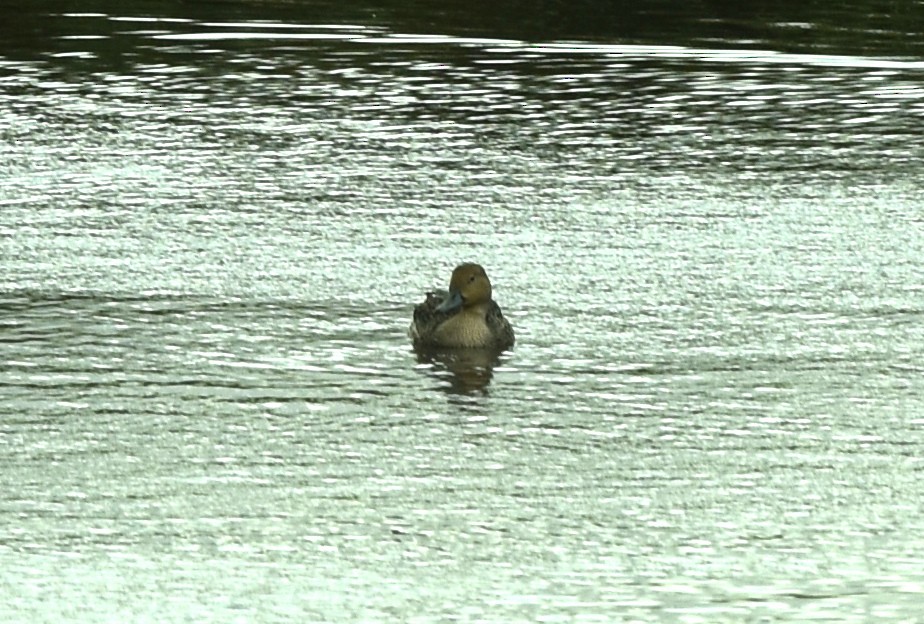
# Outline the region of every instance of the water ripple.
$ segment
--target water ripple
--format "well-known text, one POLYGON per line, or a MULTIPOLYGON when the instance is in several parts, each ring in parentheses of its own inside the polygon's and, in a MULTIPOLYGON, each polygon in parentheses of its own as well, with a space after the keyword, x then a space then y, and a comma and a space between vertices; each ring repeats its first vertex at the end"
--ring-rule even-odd
MULTIPOLYGON (((162 610, 165 594, 181 619, 354 621, 484 619, 790 620, 887 621, 914 617, 920 588, 921 324, 921 62, 910 47, 797 45, 800 36, 823 37, 825 20, 812 15, 740 28, 703 22, 696 36, 608 37, 528 36, 540 11, 522 18, 522 28, 418 28, 420 20, 312 18, 261 2, 259 17, 237 4, 145 15, 99 12, 22 15, 41 40, 5 30, 12 54, 0 60, 2 274, 0 287, 0 512, 0 560, 11 573, 0 598, 0 611, 17 619, 123 620, 162 610), (484 263, 519 341, 511 353, 422 355, 412 351, 406 333, 414 302, 445 282, 454 263, 471 258, 484 263), (130 608, 107 599, 116 594, 134 597, 130 608)), ((878 29, 883 16, 865 14, 863 28, 878 29)))

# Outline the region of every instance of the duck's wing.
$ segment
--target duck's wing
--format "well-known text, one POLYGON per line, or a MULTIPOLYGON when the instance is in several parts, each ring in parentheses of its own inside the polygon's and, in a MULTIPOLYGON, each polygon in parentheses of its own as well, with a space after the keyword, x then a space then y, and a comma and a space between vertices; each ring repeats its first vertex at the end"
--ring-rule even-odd
POLYGON ((440 324, 455 314, 458 311, 437 311, 438 306, 449 296, 449 292, 444 290, 435 290, 427 293, 425 301, 415 306, 413 314, 413 321, 410 331, 411 336, 415 342, 427 342, 440 324))
POLYGON ((495 338, 497 346, 502 349, 507 349, 513 346, 515 342, 515 337, 514 332, 511 326, 504 316, 500 307, 497 303, 492 300, 488 308, 485 319, 486 323, 490 329, 492 334, 495 338))

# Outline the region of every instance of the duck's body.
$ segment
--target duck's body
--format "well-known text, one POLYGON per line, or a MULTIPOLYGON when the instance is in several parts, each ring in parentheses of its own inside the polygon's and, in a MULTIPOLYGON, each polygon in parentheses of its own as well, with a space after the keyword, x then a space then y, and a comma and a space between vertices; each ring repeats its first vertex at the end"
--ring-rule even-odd
POLYGON ((409 332, 415 346, 437 348, 487 348, 501 350, 512 347, 515 341, 514 332, 497 304, 491 297, 491 285, 485 271, 480 265, 467 263, 459 266, 454 270, 448 291, 437 291, 429 292, 425 301, 415 307, 412 323, 409 332))

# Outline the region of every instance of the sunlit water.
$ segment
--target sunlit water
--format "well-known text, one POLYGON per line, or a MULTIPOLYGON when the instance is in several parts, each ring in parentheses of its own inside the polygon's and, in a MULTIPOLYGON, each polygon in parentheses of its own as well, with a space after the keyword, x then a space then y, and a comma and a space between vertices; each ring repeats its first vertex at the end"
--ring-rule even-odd
POLYGON ((46 48, 12 50, 0 59, 0 254, 0 613, 5 621, 422 621, 888 622, 924 619, 924 485, 924 365, 922 126, 924 119, 924 59, 897 55, 775 52, 771 42, 714 41, 712 47, 518 39, 403 31, 379 20, 345 25, 280 17, 266 20, 53 12, 46 48), (519 343, 495 361, 416 357, 405 334, 413 304, 465 259, 485 264, 519 343))

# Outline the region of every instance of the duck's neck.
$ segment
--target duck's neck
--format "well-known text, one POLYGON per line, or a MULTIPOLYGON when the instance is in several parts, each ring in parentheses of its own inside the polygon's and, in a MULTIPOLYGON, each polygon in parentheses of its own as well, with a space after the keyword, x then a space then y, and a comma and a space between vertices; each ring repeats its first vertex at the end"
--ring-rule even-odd
POLYGON ((485 318, 489 307, 489 302, 482 302, 470 306, 464 307, 460 313, 473 316, 477 316, 479 318, 485 318))

